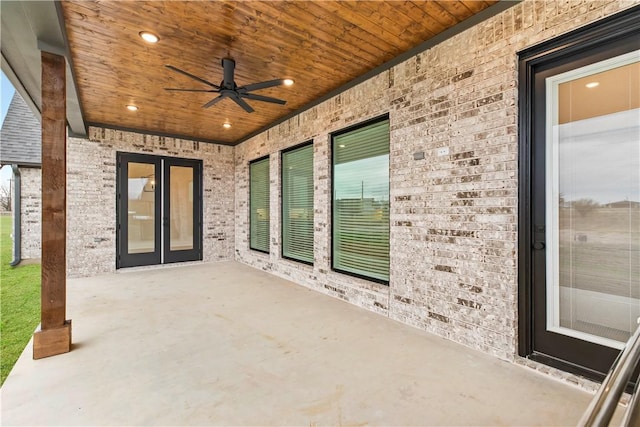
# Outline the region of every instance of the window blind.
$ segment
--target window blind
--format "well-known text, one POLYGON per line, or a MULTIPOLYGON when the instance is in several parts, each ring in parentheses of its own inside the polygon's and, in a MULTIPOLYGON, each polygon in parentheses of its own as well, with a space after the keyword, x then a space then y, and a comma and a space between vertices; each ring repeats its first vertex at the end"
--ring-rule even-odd
POLYGON ((282 253, 283 257, 289 258, 305 262, 312 263, 314 255, 314 230, 313 215, 314 205, 313 158, 313 145, 308 145, 282 153, 282 253))
POLYGON ((389 280, 389 121, 385 120, 333 137, 333 192, 332 261, 334 269, 386 282, 389 280))
POLYGON ((270 206, 269 193, 270 188, 269 171, 269 159, 267 158, 250 163, 250 248, 269 253, 270 227, 269 219, 270 217, 269 210, 270 206))

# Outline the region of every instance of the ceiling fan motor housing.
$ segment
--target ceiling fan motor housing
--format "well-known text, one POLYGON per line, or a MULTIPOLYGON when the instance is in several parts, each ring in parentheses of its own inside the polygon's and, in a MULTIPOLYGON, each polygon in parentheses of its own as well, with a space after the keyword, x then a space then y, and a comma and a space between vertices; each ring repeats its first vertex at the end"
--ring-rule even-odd
POLYGON ((222 88, 226 89, 235 90, 237 86, 236 85, 234 80, 235 62, 232 58, 223 58, 221 62, 223 69, 223 80, 220 85, 222 88))

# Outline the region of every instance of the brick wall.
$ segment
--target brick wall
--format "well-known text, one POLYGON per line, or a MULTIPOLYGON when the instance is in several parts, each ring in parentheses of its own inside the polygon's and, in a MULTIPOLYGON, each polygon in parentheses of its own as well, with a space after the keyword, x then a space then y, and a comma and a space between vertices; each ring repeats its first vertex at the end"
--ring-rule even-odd
POLYGON ((21 245, 21 259, 37 259, 41 258, 41 168, 20 168, 21 182, 21 232, 22 236, 21 245))
POLYGON ((68 194, 67 199, 68 212, 67 225, 67 270, 69 276, 86 276, 115 271, 116 256, 116 151, 141 153, 203 160, 203 261, 229 260, 233 258, 234 232, 233 217, 234 201, 228 190, 233 187, 233 151, 232 147, 92 127, 89 131, 89 139, 68 138, 67 179, 68 194))
POLYGON ((502 13, 265 132, 236 147, 235 158, 236 199, 235 204, 236 259, 311 288, 504 359, 514 359, 517 347, 517 132, 517 51, 639 3, 635 1, 525 0, 502 13), (391 269, 389 287, 332 272, 330 268, 330 133, 384 113, 390 116, 391 269), (280 202, 279 150, 312 139, 314 143, 315 203, 314 267, 280 259, 280 202), (269 154, 271 159, 271 254, 248 250, 248 161, 269 154), (424 159, 414 160, 415 152, 424 152, 424 159), (448 154, 438 155, 439 148, 447 148, 448 154))

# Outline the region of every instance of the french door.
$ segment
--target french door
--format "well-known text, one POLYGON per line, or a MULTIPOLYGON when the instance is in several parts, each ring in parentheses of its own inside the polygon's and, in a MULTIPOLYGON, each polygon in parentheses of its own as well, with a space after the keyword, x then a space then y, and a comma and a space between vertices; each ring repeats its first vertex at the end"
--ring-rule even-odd
POLYGON ((202 161, 125 153, 117 153, 117 184, 117 268, 197 260, 202 260, 202 209, 201 205, 202 193, 202 161))
POLYGON ((520 353, 567 370, 599 378, 606 372, 638 325, 640 314, 640 40, 637 28, 626 35, 618 33, 610 27, 603 37, 593 37, 590 46, 581 46, 577 40, 565 40, 565 46, 574 46, 560 54, 540 55, 521 65, 526 76, 522 76, 521 111, 525 116, 521 122, 521 173, 520 272, 521 326, 520 353))

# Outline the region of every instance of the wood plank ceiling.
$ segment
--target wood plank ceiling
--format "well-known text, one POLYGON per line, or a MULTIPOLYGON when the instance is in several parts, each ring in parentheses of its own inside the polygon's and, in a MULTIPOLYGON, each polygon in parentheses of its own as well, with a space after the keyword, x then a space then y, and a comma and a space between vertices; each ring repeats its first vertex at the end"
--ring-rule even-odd
POLYGON ((213 1, 73 1, 61 2, 77 85, 86 123, 96 124, 233 144, 248 135, 295 111, 488 7, 497 1, 213 1), (236 60, 235 80, 239 86, 279 78, 292 78, 296 83, 290 87, 281 86, 254 92, 288 101, 285 106, 248 100, 256 112, 248 113, 228 98, 205 110, 201 107, 218 94, 212 93, 167 92, 166 87, 208 89, 205 85, 166 68, 170 64, 216 84, 222 80, 221 60, 225 56, 236 60), (161 37, 157 44, 148 44, 139 37, 140 31, 150 31, 161 37), (139 106, 138 112, 130 112, 124 107, 129 104, 139 106), (233 124, 230 129, 222 128, 224 121, 233 124))

